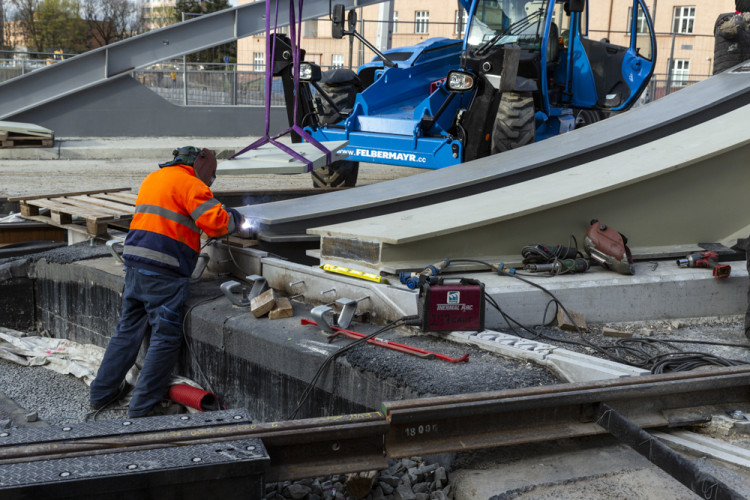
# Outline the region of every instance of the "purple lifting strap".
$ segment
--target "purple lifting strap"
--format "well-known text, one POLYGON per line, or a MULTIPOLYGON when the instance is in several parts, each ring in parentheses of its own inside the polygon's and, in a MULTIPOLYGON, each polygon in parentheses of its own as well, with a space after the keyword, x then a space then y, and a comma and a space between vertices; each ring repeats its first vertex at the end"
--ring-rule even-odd
MULTIPOLYGON (((265 69, 265 132, 263 137, 257 140, 231 157, 232 160, 250 150, 256 149, 265 144, 270 143, 289 155, 305 163, 309 172, 313 170, 313 162, 298 153, 286 145, 275 140, 292 131, 297 133, 305 140, 326 154, 326 164, 331 164, 331 152, 297 124, 297 116, 298 100, 294 99, 293 118, 293 125, 271 138, 269 134, 270 124, 270 99, 272 88, 272 66, 275 59, 275 44, 271 47, 270 12, 270 0, 266 0, 266 53, 272 56, 266 60, 265 69)), ((290 11, 289 15, 290 37, 293 59, 293 79, 295 96, 299 95, 299 76, 302 15, 303 0, 298 0, 299 21, 296 21, 294 0, 290 0, 290 11)), ((278 26, 278 0, 275 4, 274 36, 276 35, 278 26)))

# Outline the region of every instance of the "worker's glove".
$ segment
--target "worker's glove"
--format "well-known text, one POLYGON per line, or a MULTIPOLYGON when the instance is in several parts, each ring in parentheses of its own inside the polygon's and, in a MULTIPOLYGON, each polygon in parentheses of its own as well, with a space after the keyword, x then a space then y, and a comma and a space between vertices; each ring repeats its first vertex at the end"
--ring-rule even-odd
POLYGON ((227 211, 231 218, 228 225, 228 234, 232 234, 238 232, 241 228, 244 220, 244 216, 240 212, 235 209, 229 207, 225 207, 226 212, 227 211))

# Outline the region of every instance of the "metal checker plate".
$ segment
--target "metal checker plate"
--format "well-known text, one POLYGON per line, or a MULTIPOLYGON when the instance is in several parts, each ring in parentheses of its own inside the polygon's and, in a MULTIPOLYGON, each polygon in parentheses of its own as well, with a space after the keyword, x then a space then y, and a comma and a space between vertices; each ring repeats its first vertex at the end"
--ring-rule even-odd
POLYGON ((66 440, 121 435, 170 430, 188 429, 197 427, 220 426, 251 423, 251 419, 246 409, 237 409, 187 414, 182 414, 119 420, 105 420, 93 422, 76 423, 46 427, 27 428, 0 430, 0 447, 13 445, 39 443, 66 440))
POLYGON ((234 441, 194 445, 171 446, 155 449, 19 463, 0 466, 0 490, 34 485, 71 483, 77 481, 120 477, 136 479, 139 475, 182 469, 191 469, 190 474, 195 478, 202 476, 200 469, 211 469, 210 476, 213 480, 220 479, 222 475, 236 474, 236 470, 232 471, 226 466, 232 464, 240 464, 245 472, 261 472, 270 460, 265 448, 259 439, 245 439, 234 441), (248 467, 249 463, 257 467, 248 467))

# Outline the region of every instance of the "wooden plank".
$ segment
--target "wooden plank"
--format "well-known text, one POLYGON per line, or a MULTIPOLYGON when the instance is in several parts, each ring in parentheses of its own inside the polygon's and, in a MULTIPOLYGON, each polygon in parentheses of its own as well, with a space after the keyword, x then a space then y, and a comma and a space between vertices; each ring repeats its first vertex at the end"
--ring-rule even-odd
POLYGON ((0 149, 15 148, 45 147, 54 147, 54 140, 37 137, 14 137, 11 139, 0 140, 0 149))
POLYGON ((111 218, 110 214, 102 213, 96 214, 91 211, 83 210, 75 206, 58 203, 50 200, 35 200, 33 204, 41 208, 47 208, 52 211, 56 211, 58 212, 63 211, 71 215, 74 215, 86 219, 111 218))
POLYGON ((63 242, 66 241, 66 233, 64 229, 48 224, 39 224, 33 222, 31 223, 22 223, 0 224, 0 244, 7 244, 35 240, 47 240, 63 242))
POLYGON ((51 221, 57 225, 69 224, 72 223, 72 216, 68 213, 61 212, 52 210, 51 213, 51 221))
POLYGON ((89 197, 104 200, 127 204, 131 205, 135 205, 137 200, 137 194, 133 193, 128 193, 124 192, 122 193, 117 193, 95 194, 88 195, 89 197))
POLYGON ((87 220, 86 223, 87 233, 98 236, 103 236, 107 234, 107 224, 104 222, 95 221, 91 220, 87 220))
MULTIPOLYGON (((90 235, 87 230, 87 228, 79 224, 62 224, 57 227, 70 231, 77 232, 83 234, 90 235)), ((27 219, 48 224, 52 223, 50 217, 46 216, 28 216, 27 219)))
MULTIPOLYGON (((129 216, 128 212, 123 214, 122 210, 116 210, 102 206, 93 205, 90 202, 78 200, 74 197, 72 198, 49 198, 50 202, 58 203, 62 206, 68 206, 92 212, 94 215, 101 214, 96 216, 100 218, 103 217, 118 218, 122 216, 129 216)), ((38 202, 30 202, 34 204, 38 202)))
MULTIPOLYGON (((122 212, 118 210, 113 210, 110 208, 94 206, 89 203, 79 201, 72 198, 50 198, 49 201, 59 204, 64 207, 70 207, 79 208, 91 212, 91 216, 94 216, 98 218, 109 217, 119 218, 122 214, 122 212)), ((62 207, 59 211, 65 211, 62 207)))
POLYGON ((258 240, 254 239, 248 239, 230 235, 228 239, 228 244, 235 247, 244 248, 252 247, 258 245, 258 240))
POLYGON ((135 211, 135 206, 120 202, 116 202, 88 196, 76 196, 65 198, 68 199, 78 200, 87 203, 96 207, 104 207, 118 212, 122 214, 133 214, 135 211))
POLYGON ((31 205, 29 205, 25 202, 21 202, 20 205, 21 211, 21 215, 25 217, 34 216, 39 215, 39 207, 31 205))
POLYGON ((37 199, 84 195, 100 194, 115 193, 125 191, 130 191, 129 186, 124 188, 117 188, 102 190, 101 189, 97 190, 84 191, 61 193, 55 193, 39 195, 34 195, 19 197, 8 198, 8 201, 24 201, 37 199))

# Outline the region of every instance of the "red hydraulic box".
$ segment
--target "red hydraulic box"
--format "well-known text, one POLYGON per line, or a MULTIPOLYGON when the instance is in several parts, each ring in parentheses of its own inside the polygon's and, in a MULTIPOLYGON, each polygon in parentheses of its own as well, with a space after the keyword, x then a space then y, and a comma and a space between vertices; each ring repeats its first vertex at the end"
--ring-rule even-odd
POLYGON ((484 331, 485 309, 484 284, 477 280, 461 278, 456 278, 459 283, 447 283, 451 278, 435 278, 424 283, 420 289, 418 307, 422 330, 436 332, 463 331, 484 331))

